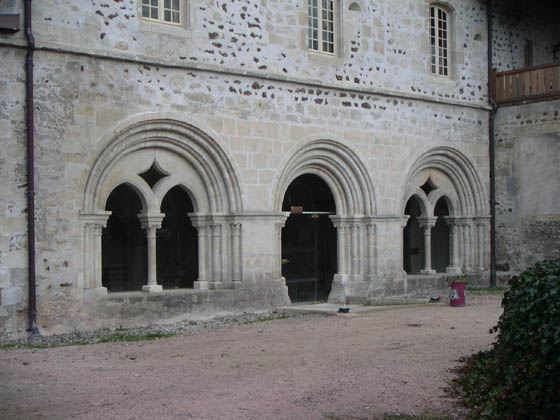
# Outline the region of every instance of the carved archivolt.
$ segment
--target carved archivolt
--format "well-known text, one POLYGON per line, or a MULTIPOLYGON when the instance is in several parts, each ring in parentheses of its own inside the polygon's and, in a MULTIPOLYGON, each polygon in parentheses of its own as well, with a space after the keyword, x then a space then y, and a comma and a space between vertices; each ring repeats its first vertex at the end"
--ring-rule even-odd
MULTIPOLYGON (((241 225, 232 222, 235 215, 242 212, 241 193, 237 176, 225 153, 215 140, 193 125, 171 119, 159 118, 135 123, 118 133, 101 152, 93 164, 87 180, 80 217, 84 224, 84 284, 86 288, 102 289, 101 268, 101 233, 111 213, 104 210, 108 196, 118 185, 127 184, 139 195, 142 205, 142 212, 138 216, 145 226, 155 232, 164 216, 160 213, 162 201, 169 190, 178 185, 189 194, 195 211, 189 215, 194 227, 198 229, 199 249, 199 277, 194 287, 202 288, 221 287, 225 284, 240 280, 241 225)), ((159 291, 155 276, 155 256, 148 261, 150 275, 145 291, 159 291)), ((148 251, 156 246, 155 234, 148 233, 148 251)))

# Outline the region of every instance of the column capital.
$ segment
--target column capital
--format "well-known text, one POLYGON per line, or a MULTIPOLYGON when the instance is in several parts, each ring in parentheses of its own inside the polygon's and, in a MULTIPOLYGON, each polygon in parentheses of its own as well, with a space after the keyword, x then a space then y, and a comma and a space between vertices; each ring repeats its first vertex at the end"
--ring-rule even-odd
POLYGON ((146 229, 153 228, 160 228, 165 214, 159 213, 142 213, 137 215, 138 218, 141 224, 142 228, 146 229))
POLYGON ((100 226, 104 228, 106 227, 107 222, 109 218, 112 213, 111 211, 100 211, 96 212, 80 211, 79 214, 79 220, 82 220, 86 224, 91 224, 100 226))
POLYGON ((430 228, 434 227, 436 223, 438 218, 436 217, 419 217, 417 219, 419 223, 420 227, 425 228, 430 228))

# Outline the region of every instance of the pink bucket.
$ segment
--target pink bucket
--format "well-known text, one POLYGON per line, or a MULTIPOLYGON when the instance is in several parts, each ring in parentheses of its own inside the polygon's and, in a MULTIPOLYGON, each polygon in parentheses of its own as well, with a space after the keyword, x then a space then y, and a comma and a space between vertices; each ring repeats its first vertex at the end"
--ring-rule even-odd
POLYGON ((461 307, 465 306, 466 300, 466 291, 467 283, 463 282, 452 282, 450 285, 450 307, 461 307))

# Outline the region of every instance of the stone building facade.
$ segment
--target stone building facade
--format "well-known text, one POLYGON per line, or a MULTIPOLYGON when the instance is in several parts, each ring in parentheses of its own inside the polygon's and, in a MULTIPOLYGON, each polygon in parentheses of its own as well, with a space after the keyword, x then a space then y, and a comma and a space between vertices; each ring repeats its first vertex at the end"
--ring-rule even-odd
MULTIPOLYGON (((337 0, 318 4, 314 1, 196 0, 81 0, 73 2, 34 1, 31 20, 34 38, 34 94, 37 326, 46 335, 70 330, 135 325, 202 317, 217 313, 264 310, 290 303, 310 283, 331 302, 366 302, 374 297, 425 292, 445 285, 445 277, 467 275, 487 281, 490 264, 490 228, 488 132, 489 116, 486 2, 478 0, 434 2, 426 0, 337 0)), ((22 25, 19 33, 0 32, 0 139, 2 143, 0 205, 0 335, 10 338, 24 336, 27 325, 28 279, 25 62, 28 43, 22 25)), ((1 0, 0 13, 23 14, 24 1, 1 0)))

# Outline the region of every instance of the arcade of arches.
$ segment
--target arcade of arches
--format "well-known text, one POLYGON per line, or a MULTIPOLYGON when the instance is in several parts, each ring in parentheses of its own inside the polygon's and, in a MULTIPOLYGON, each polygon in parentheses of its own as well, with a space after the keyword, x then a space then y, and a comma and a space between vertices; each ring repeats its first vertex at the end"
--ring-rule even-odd
POLYGON ((213 139, 195 127, 174 121, 159 120, 133 124, 110 142, 94 164, 87 183, 81 219, 84 225, 84 283, 86 288, 112 292, 141 290, 150 292, 181 288, 204 289, 235 289, 240 283, 260 285, 264 281, 278 281, 291 301, 322 300, 344 302, 353 297, 365 297, 385 292, 385 282, 396 284, 394 290, 406 291, 406 275, 456 274, 487 270, 488 221, 484 190, 473 165, 465 156, 449 148, 432 149, 418 159, 408 173, 401 215, 377 215, 374 184, 359 157, 346 146, 330 140, 319 140, 307 143, 288 158, 275 187, 275 212, 244 212, 241 190, 236 173, 226 154, 213 139))

